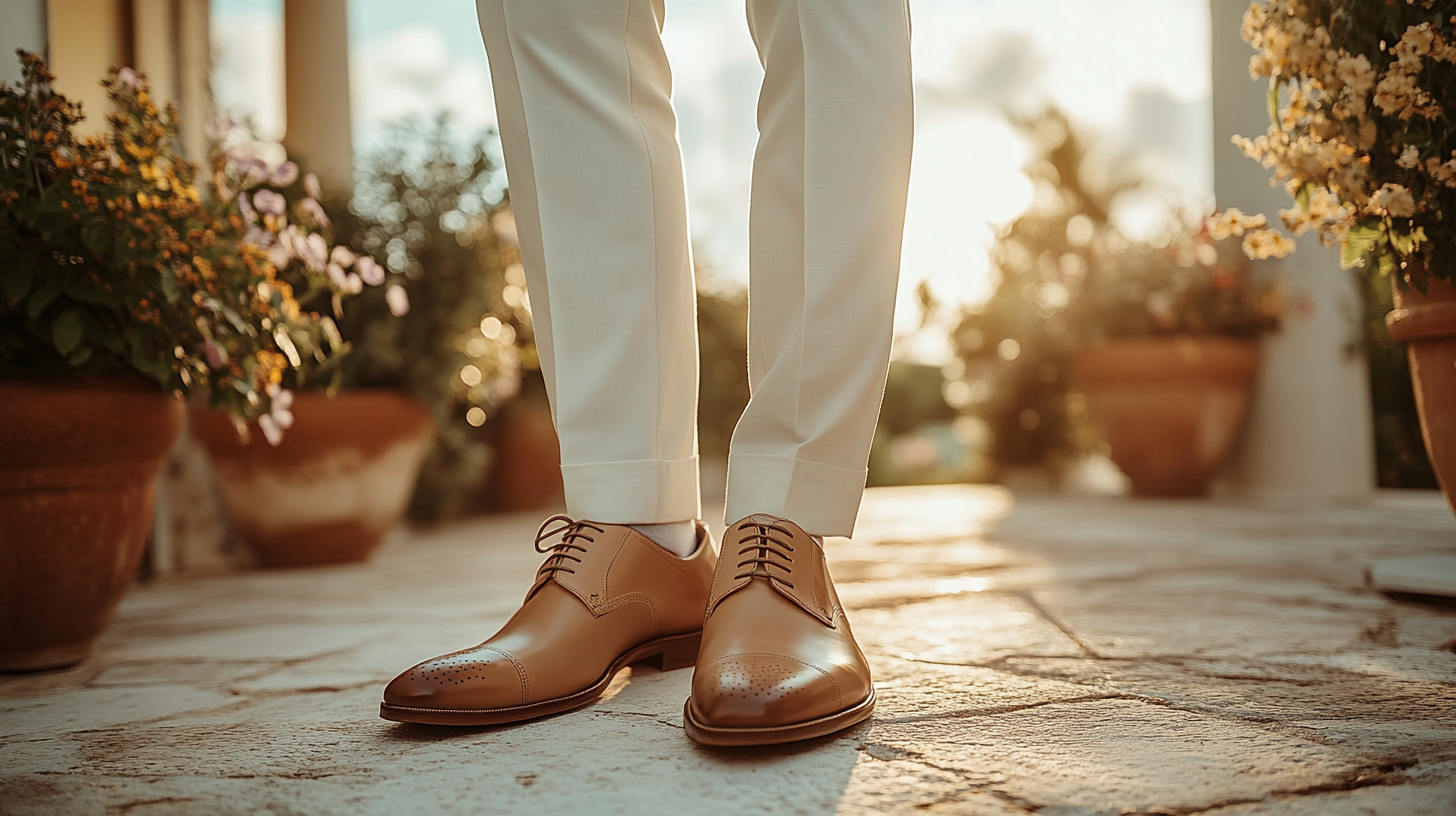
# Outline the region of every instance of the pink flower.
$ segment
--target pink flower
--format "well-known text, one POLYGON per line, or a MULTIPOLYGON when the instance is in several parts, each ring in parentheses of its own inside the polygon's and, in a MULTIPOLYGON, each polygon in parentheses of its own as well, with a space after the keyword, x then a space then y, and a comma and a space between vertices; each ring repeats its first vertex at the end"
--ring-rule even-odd
POLYGON ((392 315, 397 316, 402 316, 408 313, 410 308, 408 296, 404 288, 396 284, 392 284, 387 288, 385 298, 392 315))
POLYGON ((332 223, 318 201, 312 198, 306 198, 300 204, 301 209, 313 219, 318 224, 323 227, 329 227, 332 223))
POLYGON ((318 199, 322 197, 320 184, 316 174, 309 172, 304 177, 304 187, 306 195, 310 198, 314 199, 318 199))
POLYGON ((261 212, 268 215, 282 215, 286 210, 287 202, 281 194, 271 190, 263 189, 253 194, 253 205, 261 212))
POLYGON ((347 292, 351 294, 357 294, 363 291, 364 285, 359 275, 355 273, 349 273, 346 280, 347 284, 347 292))
POLYGON ((343 245, 333 247, 330 258, 331 262, 345 268, 352 266, 356 260, 355 254, 343 245))
POLYGON ((350 288, 350 284, 342 268, 337 263, 329 263, 326 267, 325 271, 328 276, 337 289, 343 292, 348 292, 350 288))
POLYGON ((272 171, 269 178, 269 183, 275 186, 286 187, 297 181, 299 174, 299 169, 296 163, 291 161, 287 161, 272 171))
POLYGON ((237 198, 239 208, 248 224, 254 224, 257 220, 257 214, 246 193, 240 193, 237 198))
POLYGON ((356 267, 364 282, 371 286, 376 286, 385 282, 385 273, 383 267, 370 256, 365 255, 358 258, 356 267))
POLYGON ((210 340, 204 346, 205 356, 208 364, 211 369, 216 370, 222 369, 226 364, 228 360, 228 356, 225 349, 219 344, 214 341, 210 340))
POLYGON ((317 233, 311 233, 304 239, 295 243, 295 249, 302 258, 309 269, 315 272, 324 272, 327 264, 328 247, 323 237, 317 233))
POLYGON ((209 138, 219 141, 228 135, 235 127, 234 123, 229 116, 222 114, 211 117, 206 124, 205 131, 209 138))
POLYGON ((118 73, 118 78, 121 83, 133 89, 138 89, 140 82, 139 74, 131 67, 122 67, 118 73))

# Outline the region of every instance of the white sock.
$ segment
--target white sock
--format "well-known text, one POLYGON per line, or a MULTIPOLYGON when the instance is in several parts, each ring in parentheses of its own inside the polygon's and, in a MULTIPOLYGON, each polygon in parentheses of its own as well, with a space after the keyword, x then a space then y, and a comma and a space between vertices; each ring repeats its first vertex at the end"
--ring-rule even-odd
POLYGON ((697 550, 698 544, 697 525, 691 520, 675 522, 651 524, 629 525, 634 529, 646 536, 662 548, 680 557, 689 557, 697 550))

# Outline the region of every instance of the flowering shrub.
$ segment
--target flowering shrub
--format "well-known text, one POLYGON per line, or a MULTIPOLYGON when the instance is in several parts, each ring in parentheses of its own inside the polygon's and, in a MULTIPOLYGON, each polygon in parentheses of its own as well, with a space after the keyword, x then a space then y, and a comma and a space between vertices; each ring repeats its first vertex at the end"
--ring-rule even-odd
MULTIPOLYGON (((1456 111, 1456 18, 1449 3, 1436 0, 1269 0, 1251 5, 1243 21, 1242 35, 1257 51, 1249 66, 1253 78, 1269 77, 1271 126, 1265 136, 1233 139, 1248 156, 1262 162, 1294 198, 1294 207, 1280 212, 1284 226, 1295 234, 1315 230, 1326 245, 1341 244, 1343 264, 1390 273, 1398 269, 1419 288, 1427 277, 1456 278, 1456 225, 1446 214, 1456 213, 1456 122, 1449 111, 1456 111)), ((1214 236, 1243 236, 1250 257, 1283 256, 1293 249, 1292 242, 1268 228, 1265 218, 1232 210, 1209 221, 1214 236)))
POLYGON ((330 320, 305 310, 300 303, 326 290, 338 298, 353 288, 346 275, 341 286, 325 270, 301 287, 283 277, 293 260, 320 247, 315 231, 290 227, 277 203, 257 188, 284 179, 287 167, 262 172, 220 152, 212 162, 218 193, 207 199, 198 191, 196 169, 176 149, 177 113, 157 109, 142 78, 128 68, 113 73, 104 84, 114 104, 107 135, 80 139, 75 133, 81 107, 55 92, 41 58, 22 52, 23 80, 18 88, 0 85, 0 365, 0 377, 15 379, 139 375, 174 393, 206 392, 213 406, 230 410, 242 431, 254 419, 272 443, 291 422, 285 374, 299 375, 307 365, 325 366, 341 345, 330 320))
POLYGON ((483 423, 521 388, 523 372, 537 367, 533 332, 513 220, 499 164, 490 157, 495 149, 493 133, 464 143, 453 136, 446 118, 431 123, 407 120, 393 125, 383 146, 363 159, 353 200, 348 208, 336 207, 339 231, 357 252, 378 254, 399 286, 367 293, 351 302, 338 327, 353 349, 340 367, 344 387, 392 387, 412 394, 431 408, 440 434, 421 471, 410 513, 417 520, 433 520, 465 509, 484 475, 488 459, 483 423), (391 297, 408 298, 409 314, 391 319, 396 303, 391 297))

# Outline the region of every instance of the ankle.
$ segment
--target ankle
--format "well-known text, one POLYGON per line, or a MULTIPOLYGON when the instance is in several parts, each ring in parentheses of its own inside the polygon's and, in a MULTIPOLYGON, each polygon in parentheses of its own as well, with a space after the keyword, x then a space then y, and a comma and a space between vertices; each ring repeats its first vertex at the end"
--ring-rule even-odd
POLYGON ((679 557, 685 558, 694 554, 699 546, 698 525, 693 519, 675 522, 628 525, 633 529, 641 533, 663 549, 679 557))

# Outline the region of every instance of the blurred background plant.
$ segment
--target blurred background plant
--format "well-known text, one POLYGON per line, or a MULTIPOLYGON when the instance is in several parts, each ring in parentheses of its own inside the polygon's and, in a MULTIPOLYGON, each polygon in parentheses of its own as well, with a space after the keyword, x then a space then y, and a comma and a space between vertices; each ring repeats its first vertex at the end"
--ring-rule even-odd
POLYGON ((197 169, 177 151, 177 112, 154 105, 145 78, 128 68, 113 72, 104 84, 114 106, 107 135, 78 139, 74 129, 82 118, 80 107, 56 92, 41 57, 21 52, 24 80, 18 89, 0 85, 0 254, 7 260, 0 272, 4 301, 0 316, 0 376, 11 379, 142 375, 174 393, 207 392, 213 406, 228 409, 241 431, 245 420, 257 419, 271 442, 290 422, 283 378, 308 362, 326 366, 339 347, 328 320, 302 308, 315 294, 345 294, 323 275, 305 275, 292 284, 278 276, 289 260, 267 250, 268 245, 302 243, 327 255, 328 244, 307 226, 288 224, 286 202, 268 203, 261 218, 238 188, 264 185, 270 178, 221 150, 213 156, 214 178, 238 181, 205 199, 197 187, 197 169))
POLYGON ((409 393, 429 406, 440 434, 424 465, 411 504, 411 518, 428 522, 471 509, 489 461, 487 421, 501 405, 521 391, 522 374, 538 368, 525 281, 494 133, 464 141, 453 135, 446 116, 430 122, 406 120, 394 125, 382 147, 362 159, 352 203, 332 203, 336 230, 358 254, 380 256, 398 288, 375 289, 355 298, 338 322, 340 334, 352 349, 339 367, 339 384, 345 388, 392 388, 409 393))
POLYGON ((1105 155, 1093 138, 1078 130, 1063 112, 1051 107, 1037 115, 1012 117, 1033 148, 1025 170, 1036 191, 1032 206, 1001 230, 991 251, 995 287, 986 302, 963 309, 951 334, 956 356, 944 369, 946 402, 984 424, 989 476, 1002 479, 1018 469, 1041 470, 1055 482, 1078 460, 1101 449, 1088 419, 1086 402, 1070 381, 1069 361, 1074 352, 1123 336, 1203 334, 1251 338, 1276 327, 1286 299, 1275 285, 1252 274, 1232 243, 1216 241, 1169 204, 1167 223, 1154 238, 1133 242, 1116 225, 1115 213, 1126 195, 1146 195, 1152 188, 1127 157, 1105 155))

